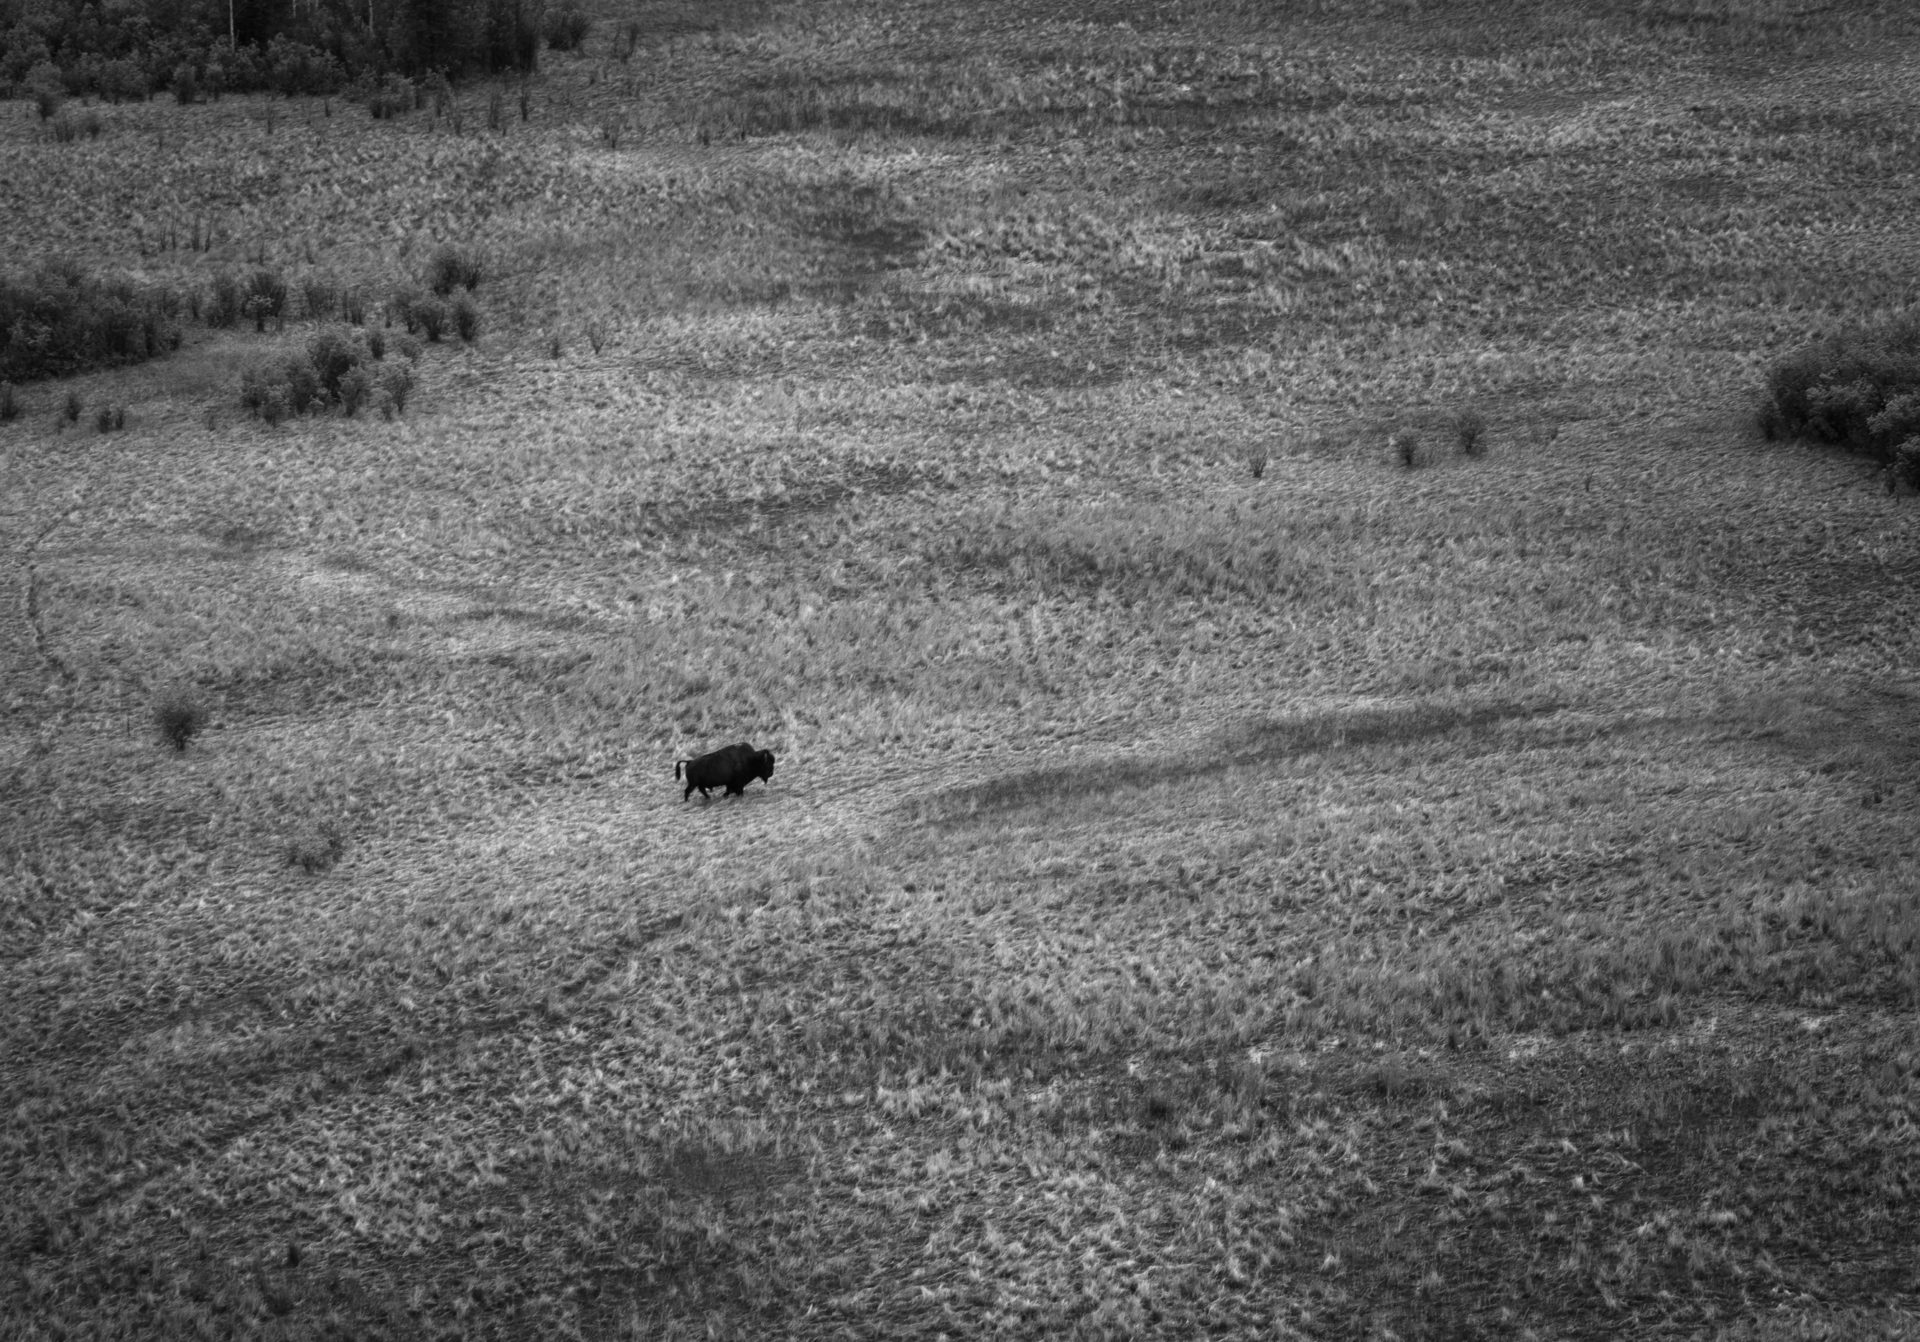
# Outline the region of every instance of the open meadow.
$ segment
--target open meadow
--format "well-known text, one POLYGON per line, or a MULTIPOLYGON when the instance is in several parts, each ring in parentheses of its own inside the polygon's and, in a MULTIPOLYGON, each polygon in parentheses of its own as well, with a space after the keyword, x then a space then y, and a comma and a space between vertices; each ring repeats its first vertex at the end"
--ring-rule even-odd
POLYGON ((524 81, 472 82, 383 118, 342 97, 72 104, 84 133, 0 101, 0 231, 15 266, 61 259, 194 296, 170 356, 18 387, 0 453, 0 1337, 39 1338, 1722 1338, 1751 1341, 1920 1337, 1920 500, 1858 456, 1761 433, 1765 369, 1808 341, 1920 298, 1920 14, 1898 1, 823 0, 699 5, 641 0, 524 81), (274 359, 375 331, 411 384, 295 414, 259 379, 274 359), (473 261, 470 338, 408 338, 392 295, 448 255, 473 261), (780 759, 742 798, 683 801, 673 761, 745 739, 780 759), (282 276, 284 307, 218 328, 196 319, 217 278, 282 276))

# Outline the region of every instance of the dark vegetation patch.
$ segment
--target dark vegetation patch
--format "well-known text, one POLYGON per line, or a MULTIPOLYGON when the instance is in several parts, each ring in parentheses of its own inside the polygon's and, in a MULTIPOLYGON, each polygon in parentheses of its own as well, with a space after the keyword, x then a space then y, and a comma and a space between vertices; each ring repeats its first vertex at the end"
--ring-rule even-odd
POLYGON ((1893 317, 1843 330, 1790 354, 1769 368, 1760 419, 1767 438, 1789 437, 1842 446, 1870 457, 1886 466, 1890 484, 1897 482, 1920 489, 1920 311, 1909 311, 1893 317))
POLYGON ((68 375, 92 369, 141 362, 170 352, 181 346, 181 295, 168 288, 94 277, 74 263, 55 260, 36 272, 0 278, 0 381, 21 382, 68 375))

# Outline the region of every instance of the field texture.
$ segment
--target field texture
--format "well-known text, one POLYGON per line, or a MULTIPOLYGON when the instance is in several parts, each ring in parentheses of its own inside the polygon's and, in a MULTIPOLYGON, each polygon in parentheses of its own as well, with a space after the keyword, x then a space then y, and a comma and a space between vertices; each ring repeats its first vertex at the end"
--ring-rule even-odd
POLYGON ((426 344, 404 414, 255 419, 240 404, 242 370, 312 340, 316 320, 206 330, 160 362, 16 389, 21 417, 0 427, 0 1335, 10 1338, 1050 1337, 1856 1339, 1920 1336, 1919 503, 1854 458, 1755 431, 1760 371, 1805 340, 1914 301, 1920 247, 1920 19, 1903 2, 1449 3, 814 0, 606 11, 582 55, 382 121, 339 99, 107 105, 98 138, 57 139, 24 102, 0 103, 0 233, 15 252, 201 291, 223 270, 387 296, 448 243, 482 259, 479 338, 426 344), (743 799, 682 802, 672 761, 743 738, 780 756, 743 799), (176 694, 208 715, 182 751, 160 741, 153 706, 176 694))

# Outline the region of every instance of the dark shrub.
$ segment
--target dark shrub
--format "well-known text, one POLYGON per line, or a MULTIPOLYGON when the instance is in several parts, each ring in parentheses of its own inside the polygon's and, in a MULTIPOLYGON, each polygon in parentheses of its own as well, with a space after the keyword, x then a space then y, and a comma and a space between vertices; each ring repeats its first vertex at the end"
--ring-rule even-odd
POLYGON ((287 358, 284 363, 283 383, 289 408, 294 415, 304 414, 326 398, 317 371, 307 359, 295 355, 287 358))
POLYGON ((429 262, 427 279, 429 288, 437 295, 444 297, 450 295, 455 288, 475 289, 482 279, 483 268, 478 258, 451 244, 442 244, 434 252, 429 262))
POLYGON ((480 331, 481 321, 479 308, 468 295, 462 294, 452 302, 450 314, 453 327, 462 341, 469 343, 476 339, 480 331))
POLYGON ((408 398, 413 386, 413 374, 410 368, 402 363, 384 366, 380 373, 379 387, 383 408, 389 416, 404 413, 408 398))
POLYGON ((343 329, 328 329, 316 334, 308 344, 308 362, 317 380, 321 395, 330 401, 340 400, 342 380, 368 358, 365 348, 343 329))
POLYGON ((284 317, 288 294, 288 286, 279 272, 268 269, 258 269, 249 277, 242 305, 243 311, 255 320, 257 331, 264 331, 267 319, 279 320, 284 317))
POLYGON ((439 298, 432 296, 423 296, 411 304, 407 327, 410 332, 417 329, 429 342, 438 342, 447 328, 450 315, 446 304, 439 298))
POLYGON ((170 84, 177 103, 184 105, 190 105, 197 102, 200 96, 200 88, 198 76, 191 64, 181 63, 172 73, 170 84))
POLYGON ((1486 449, 1486 427, 1484 418, 1477 409, 1467 408, 1456 413, 1452 419, 1452 428, 1458 448, 1463 455, 1474 457, 1480 456, 1486 449))
POLYGON ((1863 451, 1884 462, 1891 462, 1897 449, 1920 425, 1920 310, 1827 338, 1787 356, 1769 369, 1760 421, 1768 436, 1802 437, 1863 451))
POLYGON ((389 119, 412 109, 416 101, 416 89, 411 81, 398 74, 389 74, 365 95, 367 106, 372 117, 377 120, 389 119))
POLYGON ((592 28, 592 19, 572 0, 561 0, 560 4, 548 11, 542 26, 543 35, 551 48, 558 51, 576 51, 583 45, 592 28))
POLYGON ((160 696, 154 704, 153 719, 162 740, 177 751, 184 752, 191 738, 199 732, 205 724, 207 715, 204 706, 186 689, 173 689, 160 696))
POLYGON ((78 393, 74 391, 69 391, 63 407, 65 417, 68 422, 77 423, 81 416, 84 406, 78 393))
POLYGON ((64 80, 58 67, 49 60, 43 60, 32 67, 26 75, 24 83, 28 96, 33 100, 39 118, 43 121, 50 120, 65 101, 66 93, 64 80))
POLYGON ((237 324, 243 314, 244 305, 248 296, 245 286, 240 279, 230 274, 224 273, 215 276, 212 282, 212 296, 205 309, 205 320, 209 327, 229 327, 237 324))
POLYGON ((351 417, 369 401, 373 393, 375 384, 373 376, 368 367, 363 364, 350 369, 340 378, 337 399, 344 414, 351 417))
POLYGON ((178 297, 163 289, 138 286, 123 280, 98 281, 70 263, 54 262, 27 276, 0 279, 0 380, 19 380, 64 375, 93 368, 141 361, 178 347, 178 332, 172 315, 179 309, 178 297))
POLYGON ((338 287, 328 280, 318 277, 310 277, 303 283, 302 293, 306 316, 313 320, 321 320, 333 315, 341 302, 338 287))
POLYGON ((0 383, 0 423, 13 422, 20 413, 13 384, 10 382, 0 383))
POLYGON ((367 302, 364 292, 357 288, 347 289, 340 297, 339 306, 341 315, 347 321, 357 326, 365 324, 367 316, 367 302))

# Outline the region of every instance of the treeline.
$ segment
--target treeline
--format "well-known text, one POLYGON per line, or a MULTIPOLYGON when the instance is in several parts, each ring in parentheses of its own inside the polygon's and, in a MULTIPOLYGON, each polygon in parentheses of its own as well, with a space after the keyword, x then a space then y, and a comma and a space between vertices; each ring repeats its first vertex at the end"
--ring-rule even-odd
POLYGON ((389 73, 416 78, 435 71, 455 80, 468 75, 533 72, 542 44, 568 50, 580 46, 591 24, 575 0, 311 0, 108 0, 0 0, 0 77, 9 96, 59 97, 91 95, 114 101, 144 99, 169 90, 186 102, 230 92, 269 90, 289 95, 339 93, 355 83, 371 87, 389 73))

